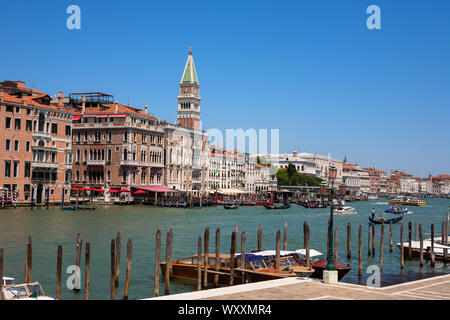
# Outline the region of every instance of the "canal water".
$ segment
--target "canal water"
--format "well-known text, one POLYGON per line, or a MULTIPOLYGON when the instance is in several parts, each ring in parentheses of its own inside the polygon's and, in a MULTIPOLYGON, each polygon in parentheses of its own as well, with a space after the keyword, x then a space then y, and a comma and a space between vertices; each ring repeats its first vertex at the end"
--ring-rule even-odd
MULTIPOLYGON (((32 273, 33 281, 40 281, 47 295, 56 296, 56 278, 57 246, 63 245, 62 299, 83 299, 83 289, 78 294, 66 288, 66 282, 71 274, 66 274, 67 266, 75 264, 76 238, 77 233, 82 233, 83 245, 81 283, 84 284, 84 244, 89 241, 91 249, 90 299, 110 299, 110 242, 120 230, 122 237, 122 248, 120 278, 120 287, 116 289, 116 299, 122 299, 126 264, 126 242, 129 237, 133 242, 133 255, 129 299, 152 298, 154 281, 155 235, 158 228, 162 234, 162 261, 165 256, 165 241, 168 230, 173 228, 173 258, 177 259, 196 254, 198 237, 203 234, 206 227, 210 228, 210 251, 214 250, 216 228, 221 227, 221 252, 229 252, 232 232, 236 226, 247 234, 246 251, 256 250, 258 224, 263 225, 262 249, 275 249, 276 231, 280 230, 283 238, 284 221, 288 223, 287 250, 294 250, 303 247, 303 224, 306 220, 310 226, 311 247, 326 255, 327 222, 329 218, 329 209, 307 209, 293 204, 288 210, 268 210, 260 206, 240 208, 236 210, 225 210, 222 206, 190 209, 172 208, 156 208, 148 206, 102 206, 93 211, 63 211, 58 208, 21 208, 0 210, 0 247, 5 248, 5 276, 15 277, 19 283, 23 281, 27 236, 31 234, 33 242, 33 256, 32 273)), ((368 218, 370 209, 374 208, 378 214, 390 206, 385 198, 377 200, 347 203, 357 209, 357 215, 335 215, 335 224, 339 229, 339 262, 346 262, 346 226, 349 221, 352 227, 352 257, 350 261, 353 270, 343 278, 345 282, 358 283, 358 227, 363 225, 363 285, 371 274, 366 272, 369 265, 379 265, 380 226, 376 227, 376 252, 374 257, 367 255, 368 218)), ((427 261, 421 270, 418 259, 406 260, 404 273, 400 273, 400 252, 396 245, 400 237, 400 223, 393 225, 394 251, 389 253, 389 228, 385 226, 382 282, 382 286, 447 273, 450 269, 438 261, 433 269, 427 261)), ((412 220, 414 240, 414 223, 423 224, 425 238, 430 237, 430 225, 435 224, 436 237, 441 235, 441 222, 445 219, 450 203, 450 199, 427 199, 427 207, 409 207, 411 214, 405 215, 402 221, 405 229, 405 242, 407 238, 407 223, 412 220)), ((196 282, 176 279, 171 282, 171 294, 196 290, 196 282)), ((161 276, 160 294, 164 295, 164 277, 161 276)))

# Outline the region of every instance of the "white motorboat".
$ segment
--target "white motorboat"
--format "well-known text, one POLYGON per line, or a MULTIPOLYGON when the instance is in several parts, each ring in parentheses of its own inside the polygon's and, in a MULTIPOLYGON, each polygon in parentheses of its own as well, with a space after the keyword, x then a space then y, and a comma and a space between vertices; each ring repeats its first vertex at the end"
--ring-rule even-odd
POLYGON ((6 300, 55 300, 52 297, 46 296, 39 282, 30 283, 6 285, 3 288, 3 295, 6 300))
POLYGON ((14 280, 16 279, 9 277, 3 277, 3 286, 7 286, 12 285, 14 284, 14 280))
POLYGON ((334 208, 334 213, 339 214, 353 214, 357 213, 355 209, 353 207, 349 206, 339 206, 334 208))

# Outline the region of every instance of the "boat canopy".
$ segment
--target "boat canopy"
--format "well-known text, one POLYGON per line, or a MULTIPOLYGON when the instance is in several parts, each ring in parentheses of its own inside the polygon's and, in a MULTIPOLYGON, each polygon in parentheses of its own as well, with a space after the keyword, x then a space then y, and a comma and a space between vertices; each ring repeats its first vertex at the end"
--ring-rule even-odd
MULTIPOLYGON (((321 256, 322 254, 322 253, 316 250, 312 249, 308 250, 310 251, 310 257, 321 256)), ((306 256, 306 249, 299 249, 294 252, 297 253, 297 254, 306 256)))

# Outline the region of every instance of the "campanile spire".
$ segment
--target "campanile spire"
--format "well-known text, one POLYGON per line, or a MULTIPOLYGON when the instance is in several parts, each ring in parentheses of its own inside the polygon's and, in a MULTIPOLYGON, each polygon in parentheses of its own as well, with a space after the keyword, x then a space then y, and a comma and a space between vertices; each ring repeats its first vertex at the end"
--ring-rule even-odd
POLYGON ((180 89, 178 97, 178 112, 177 123, 182 126, 196 129, 200 129, 200 103, 201 99, 199 95, 199 85, 191 48, 189 46, 189 53, 180 83, 180 89))

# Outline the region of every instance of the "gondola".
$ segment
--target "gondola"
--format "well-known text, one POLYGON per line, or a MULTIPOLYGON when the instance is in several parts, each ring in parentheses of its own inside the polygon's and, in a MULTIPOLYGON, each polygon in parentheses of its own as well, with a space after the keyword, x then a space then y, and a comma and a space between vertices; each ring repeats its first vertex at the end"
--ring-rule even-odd
POLYGON ((374 224, 393 224, 398 222, 402 220, 403 216, 402 214, 400 217, 393 218, 389 219, 380 218, 372 219, 372 217, 369 217, 369 220, 374 224))
POLYGON ((281 206, 276 206, 273 204, 266 204, 263 206, 267 209, 287 209, 291 207, 291 205, 289 203, 285 203, 281 206))
POLYGON ((224 205, 224 208, 227 209, 235 209, 239 208, 239 205, 233 204, 234 205, 229 205, 228 204, 224 205))

